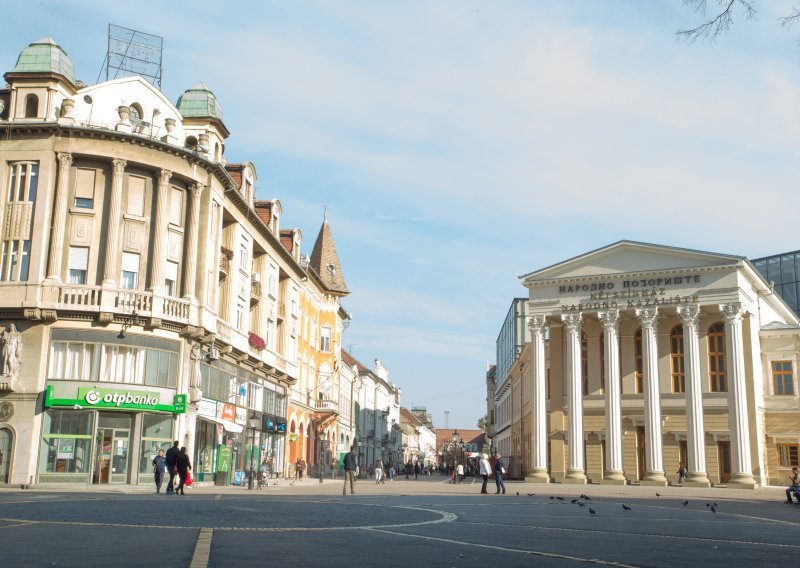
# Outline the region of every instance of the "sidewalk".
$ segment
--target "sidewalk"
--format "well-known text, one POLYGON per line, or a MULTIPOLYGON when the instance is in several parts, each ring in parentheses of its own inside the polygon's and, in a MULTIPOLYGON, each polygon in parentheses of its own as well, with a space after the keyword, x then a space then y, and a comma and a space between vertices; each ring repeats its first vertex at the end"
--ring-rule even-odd
MULTIPOLYGON (((768 487, 751 490, 719 487, 707 488, 695 488, 675 486, 657 487, 632 485, 624 486, 593 484, 586 485, 546 484, 536 484, 519 481, 506 481, 507 497, 532 493, 541 496, 553 496, 576 497, 582 493, 594 498, 614 499, 618 498, 709 499, 720 500, 727 499, 751 501, 785 501, 784 487, 768 487)), ((471 495, 480 494, 481 479, 467 477, 462 484, 450 484, 447 477, 434 475, 416 480, 397 479, 380 484, 368 479, 358 479, 356 486, 356 495, 471 495)), ((246 484, 242 486, 218 486, 198 483, 187 489, 187 494, 208 495, 234 495, 248 494, 252 496, 301 495, 340 495, 344 480, 325 478, 321 484, 318 478, 310 479, 306 478, 302 482, 281 480, 261 489, 248 490, 246 484)), ((23 491, 17 486, 0 487, 0 493, 98 493, 121 494, 154 494, 152 484, 134 485, 104 485, 80 486, 64 484, 40 484, 23 491)), ((494 492, 494 482, 490 479, 490 491, 494 492)))

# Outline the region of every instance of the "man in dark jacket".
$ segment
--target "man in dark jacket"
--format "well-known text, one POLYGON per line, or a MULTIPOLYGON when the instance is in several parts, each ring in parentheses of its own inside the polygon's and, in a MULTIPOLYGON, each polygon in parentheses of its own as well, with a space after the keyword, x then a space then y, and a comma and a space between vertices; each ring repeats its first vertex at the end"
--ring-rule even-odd
POLYGON ((496 460, 494 466, 494 471, 496 487, 497 489, 496 494, 506 494, 506 489, 504 483, 503 477, 506 473, 505 464, 498 450, 495 454, 496 460))
POLYGON ((174 479, 176 475, 176 468, 180 452, 179 447, 179 441, 175 440, 172 447, 168 449, 165 456, 165 460, 167 468, 167 472, 169 475, 169 481, 165 493, 170 494, 174 493, 174 479))
POLYGON ((350 451, 345 455, 344 462, 344 468, 345 472, 344 479, 343 494, 345 496, 349 479, 351 494, 354 494, 355 477, 357 468, 358 467, 357 456, 355 452, 355 446, 351 446, 350 451))

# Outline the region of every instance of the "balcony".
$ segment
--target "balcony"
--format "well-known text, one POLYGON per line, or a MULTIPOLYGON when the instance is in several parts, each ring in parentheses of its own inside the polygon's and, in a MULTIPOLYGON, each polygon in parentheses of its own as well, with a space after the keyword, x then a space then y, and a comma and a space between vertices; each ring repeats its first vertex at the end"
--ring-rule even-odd
POLYGON ((220 281, 226 278, 231 274, 231 262, 233 258, 233 253, 231 250, 224 247, 220 247, 219 277, 220 281))
POLYGON ((338 402, 331 399, 316 399, 314 402, 314 420, 320 422, 321 424, 325 424, 333 420, 339 415, 338 402))
POLYGON ((260 301, 262 296, 261 283, 255 281, 251 283, 250 294, 250 305, 253 306, 257 305, 260 301))
POLYGON ((286 316, 286 306, 284 302, 279 302, 277 306, 277 311, 276 315, 277 319, 282 321, 285 320, 286 316))
POLYGON ((185 325, 189 323, 190 306, 188 301, 179 298, 155 296, 150 292, 126 289, 104 289, 99 286, 93 286, 65 284, 58 288, 58 299, 57 310, 61 312, 112 313, 130 314, 135 311, 139 317, 146 318, 152 317, 185 325))

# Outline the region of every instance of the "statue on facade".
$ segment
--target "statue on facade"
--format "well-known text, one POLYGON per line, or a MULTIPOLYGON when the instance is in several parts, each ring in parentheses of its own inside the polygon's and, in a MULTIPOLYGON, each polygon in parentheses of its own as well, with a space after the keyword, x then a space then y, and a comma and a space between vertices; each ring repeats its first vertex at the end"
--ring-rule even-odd
POLYGON ((11 377, 14 381, 19 375, 21 354, 22 350, 22 339, 21 335, 17 330, 13 323, 0 333, 0 343, 2 343, 2 365, 0 374, 11 377))

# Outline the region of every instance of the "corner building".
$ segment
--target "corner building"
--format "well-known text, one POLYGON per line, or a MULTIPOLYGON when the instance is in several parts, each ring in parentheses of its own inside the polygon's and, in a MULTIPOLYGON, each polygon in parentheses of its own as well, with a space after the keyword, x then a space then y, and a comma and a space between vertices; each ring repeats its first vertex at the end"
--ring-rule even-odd
POLYGON ((202 82, 184 92, 175 104, 141 77, 122 78, 90 86, 77 81, 68 55, 52 38, 42 38, 23 50, 14 69, 4 74, 9 87, 0 91, 0 317, 3 362, 0 379, 0 483, 150 483, 152 455, 175 439, 188 448, 198 482, 223 484, 241 481, 251 462, 269 461, 274 472, 283 470, 288 392, 298 380, 299 306, 301 289, 310 276, 301 259, 299 230, 280 231, 281 204, 273 199, 262 217, 253 199, 257 173, 252 162, 229 164, 223 150, 228 133, 218 100, 202 82))
POLYGON ((531 450, 528 481, 660 485, 677 482, 679 461, 687 465, 687 485, 706 486, 719 484, 746 487, 783 483, 792 465, 797 465, 800 416, 797 389, 798 341, 800 334, 797 317, 746 258, 628 241, 622 241, 520 277, 529 291, 527 321, 530 332, 531 450))

